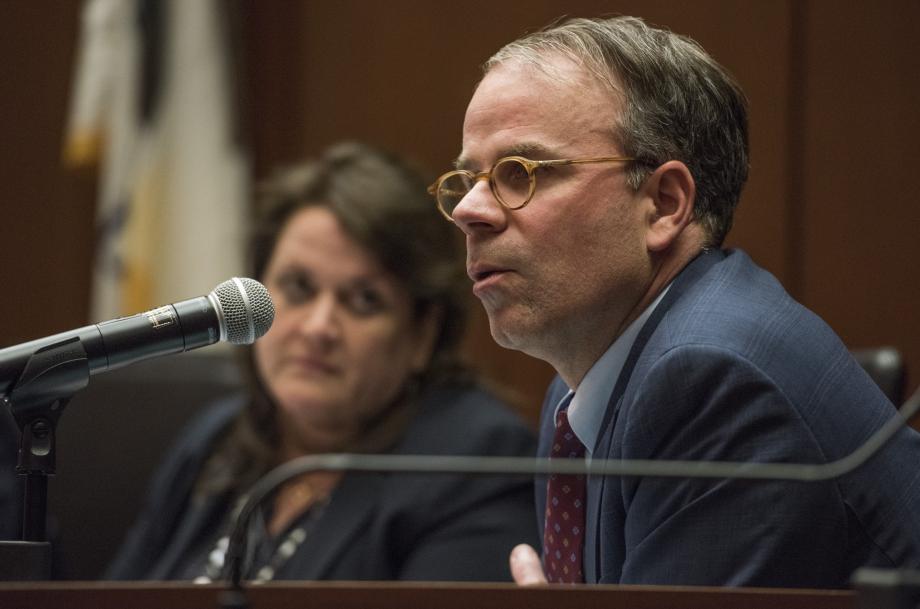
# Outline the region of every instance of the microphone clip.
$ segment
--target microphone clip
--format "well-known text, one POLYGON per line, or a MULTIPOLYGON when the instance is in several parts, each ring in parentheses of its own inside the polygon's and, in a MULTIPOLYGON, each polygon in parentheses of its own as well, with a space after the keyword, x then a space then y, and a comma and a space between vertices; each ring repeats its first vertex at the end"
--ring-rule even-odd
POLYGON ((19 377, 4 398, 21 429, 30 422, 38 418, 48 418, 55 425, 64 407, 73 395, 88 385, 90 376, 90 367, 87 353, 79 337, 71 337, 37 350, 31 355, 19 377))
POLYGON ((47 478, 55 473, 56 449, 56 426, 64 409, 74 394, 88 385, 90 374, 88 355, 79 337, 71 337, 39 349, 30 356, 20 376, 5 395, 0 396, 0 404, 11 412, 20 430, 20 446, 16 471, 24 480, 21 542, 0 542, 0 555, 3 563, 30 565, 33 572, 20 574, 26 579, 50 579, 51 549, 46 539, 47 503, 47 478))

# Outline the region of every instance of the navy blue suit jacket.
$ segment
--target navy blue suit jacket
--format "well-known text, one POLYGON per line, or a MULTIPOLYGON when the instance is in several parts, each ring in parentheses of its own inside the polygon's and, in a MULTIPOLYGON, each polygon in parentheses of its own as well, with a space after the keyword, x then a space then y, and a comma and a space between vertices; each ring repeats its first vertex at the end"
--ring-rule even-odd
MULTIPOLYGON (((593 452, 594 458, 823 463, 848 455, 896 411, 893 406, 849 354, 842 342, 822 320, 790 298, 773 276, 758 267, 741 251, 715 251, 702 254, 685 268, 639 334, 608 404, 605 419, 593 452)), ((604 583, 813 587, 846 587, 853 569, 863 565, 918 567, 920 556, 920 434, 905 428, 871 462, 844 478, 825 483, 594 477, 588 483, 600 499, 587 505, 585 580, 604 583)), ((541 427, 540 455, 548 454, 552 409, 567 389, 557 378, 547 393, 541 427)), ((545 506, 545 481, 537 481, 538 516, 545 506)))
MULTIPOLYGON (((534 509, 529 481, 519 477, 346 473, 303 544, 278 573, 276 580, 511 580, 507 560, 511 548, 522 541, 536 543, 531 517, 534 509)), ((106 579, 179 579, 183 562, 200 549, 202 537, 227 515, 228 499, 213 497, 197 502, 192 496, 194 483, 216 440, 243 407, 244 399, 220 402, 189 425, 155 476, 146 506, 107 573, 106 579)), ((440 387, 426 393, 405 433, 390 452, 394 454, 520 456, 534 455, 534 440, 532 432, 494 396, 476 388, 440 387)))

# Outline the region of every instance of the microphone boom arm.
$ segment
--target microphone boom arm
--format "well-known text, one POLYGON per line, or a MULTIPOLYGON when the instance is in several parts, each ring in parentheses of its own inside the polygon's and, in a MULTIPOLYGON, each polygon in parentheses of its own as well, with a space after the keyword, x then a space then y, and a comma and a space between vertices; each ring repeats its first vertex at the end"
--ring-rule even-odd
POLYGON ((835 461, 819 464, 713 461, 655 460, 606 460, 544 459, 525 457, 505 457, 327 454, 301 456, 277 467, 256 482, 236 517, 227 548, 224 575, 235 590, 242 590, 241 584, 247 532, 252 515, 267 495, 284 482, 303 474, 317 471, 390 472, 413 474, 523 475, 573 474, 633 477, 704 478, 816 482, 836 479, 855 470, 867 461, 914 416, 920 407, 919 388, 898 411, 851 453, 835 461))

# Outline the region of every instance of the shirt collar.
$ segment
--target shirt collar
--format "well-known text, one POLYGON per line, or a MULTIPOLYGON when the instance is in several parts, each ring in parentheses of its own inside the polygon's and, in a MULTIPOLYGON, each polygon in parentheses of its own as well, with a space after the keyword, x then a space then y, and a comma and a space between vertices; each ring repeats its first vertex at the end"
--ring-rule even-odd
POLYGON ((658 296, 623 332, 589 370, 575 391, 570 388, 569 392, 556 406, 556 411, 574 391, 571 403, 568 407, 568 420, 574 432, 585 446, 587 456, 591 457, 611 394, 637 336, 643 326, 669 289, 670 283, 658 296))

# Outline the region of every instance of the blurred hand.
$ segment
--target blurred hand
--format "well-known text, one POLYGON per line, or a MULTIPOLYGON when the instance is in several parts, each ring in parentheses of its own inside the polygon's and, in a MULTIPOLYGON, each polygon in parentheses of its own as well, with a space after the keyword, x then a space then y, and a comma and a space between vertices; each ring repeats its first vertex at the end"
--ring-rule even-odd
POLYGON ((547 583, 543 570, 541 560, 534 548, 526 544, 521 544, 512 549, 509 559, 510 567, 513 578, 516 584, 523 586, 527 586, 538 585, 547 583))

